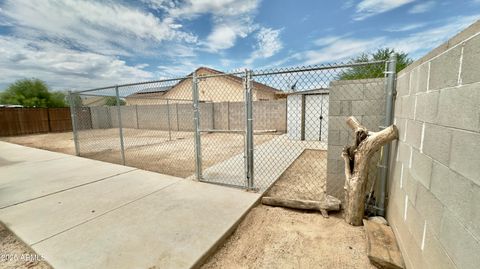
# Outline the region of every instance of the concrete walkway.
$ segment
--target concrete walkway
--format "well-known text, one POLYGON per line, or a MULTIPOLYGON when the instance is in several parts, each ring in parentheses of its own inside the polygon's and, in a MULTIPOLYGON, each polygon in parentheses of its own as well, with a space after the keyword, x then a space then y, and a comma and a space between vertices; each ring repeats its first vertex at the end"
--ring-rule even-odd
MULTIPOLYGON (((290 139, 284 134, 260 145, 254 147, 254 183, 261 193, 269 188, 290 166, 300 155, 305 149, 326 150, 327 146, 325 142, 315 141, 303 141, 290 139)), ((240 186, 246 186, 244 166, 244 152, 222 162, 207 168, 203 172, 203 177, 205 181, 240 186)), ((192 175, 189 179, 195 178, 192 175)))
POLYGON ((197 265, 214 246, 228 233, 261 195, 230 188, 187 180, 128 167, 0 142, 0 220, 27 244, 56 268, 187 268, 197 265))

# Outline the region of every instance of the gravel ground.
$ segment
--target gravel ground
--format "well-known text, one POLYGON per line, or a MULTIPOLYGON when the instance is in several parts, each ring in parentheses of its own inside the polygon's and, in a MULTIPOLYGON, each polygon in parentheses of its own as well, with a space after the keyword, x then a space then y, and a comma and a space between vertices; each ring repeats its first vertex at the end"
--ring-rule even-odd
POLYGON ((44 269, 48 269, 52 268, 49 264, 40 257, 32 250, 12 233, 0 222, 0 268, 7 268, 11 269, 16 268, 20 269, 27 268, 44 269))

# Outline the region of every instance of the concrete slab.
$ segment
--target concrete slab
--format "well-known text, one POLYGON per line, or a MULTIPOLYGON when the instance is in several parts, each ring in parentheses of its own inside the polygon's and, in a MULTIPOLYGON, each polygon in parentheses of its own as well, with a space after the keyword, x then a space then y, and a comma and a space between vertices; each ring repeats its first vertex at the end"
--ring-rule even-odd
MULTIPOLYGON (((255 186, 262 192, 269 188, 282 174, 300 155, 306 149, 326 150, 327 146, 326 143, 318 141, 309 141, 291 140, 285 134, 260 145, 254 147, 254 168, 255 186)), ((241 186, 246 186, 244 167, 244 154, 242 153, 208 168, 203 171, 204 181, 241 186)), ((193 179, 194 175, 188 178, 193 179)))
POLYGON ((189 268, 196 264, 229 230, 252 205, 258 199, 260 195, 239 190, 203 183, 183 180, 144 198, 143 198, 86 223, 32 246, 34 250, 43 255, 50 264, 57 268, 152 268, 189 268))
MULTIPOLYGON (((45 195, 93 182, 134 170, 135 168, 101 162, 73 156, 64 157, 59 153, 59 158, 43 160, 34 159, 31 162, 29 156, 36 156, 35 149, 23 150, 12 154, 16 155, 15 158, 20 158, 25 155, 25 161, 21 161, 0 166, 0 208, 3 208, 41 197, 45 195)), ((4 156, 3 151, 0 155, 4 156)))
POLYGON ((49 151, 45 150, 38 150, 34 151, 30 150, 30 148, 18 145, 0 141, 0 154, 1 152, 0 161, 0 166, 4 166, 18 163, 27 161, 30 162, 42 161, 54 159, 65 158, 71 157, 71 155, 63 154, 49 151))
POLYGON ((88 184, 39 199, 33 200, 9 207, 1 210, 1 220, 21 238, 28 244, 31 245, 65 231, 71 228, 86 222, 141 198, 152 194, 182 179, 141 170, 135 170, 117 176, 111 177, 93 184, 88 184))
MULTIPOLYGON (((251 193, 241 190, 187 180, 127 167, 71 156, 46 156, 50 153, 37 153, 38 149, 5 145, 0 146, 8 149, 13 156, 10 162, 0 165, 0 203, 5 206, 0 211, 0 219, 11 230, 56 268, 189 268, 199 263, 235 226, 240 219, 261 196, 257 193, 251 193)), ((4 151, 0 150, 0 157, 5 158, 4 151)))

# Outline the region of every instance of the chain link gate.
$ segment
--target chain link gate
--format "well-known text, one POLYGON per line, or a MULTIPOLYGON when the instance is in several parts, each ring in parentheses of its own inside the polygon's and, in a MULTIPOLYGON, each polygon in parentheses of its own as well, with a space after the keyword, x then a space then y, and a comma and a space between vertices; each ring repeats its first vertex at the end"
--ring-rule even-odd
POLYGON ((224 73, 202 67, 195 74, 193 78, 194 104, 198 113, 195 118, 198 125, 196 153, 198 170, 196 176, 200 181, 242 188, 253 188, 252 182, 248 180, 252 170, 249 165, 250 158, 248 148, 252 148, 252 141, 253 137, 249 136, 248 117, 251 113, 251 96, 247 80, 248 72, 224 73))
MULTIPOLYGON (((213 183, 262 191, 269 190, 270 194, 288 198, 313 199, 326 192, 343 199, 344 174, 341 153, 344 146, 350 143, 352 134, 345 124, 346 117, 354 116, 371 131, 377 131, 386 123, 388 91, 392 86, 385 83, 386 60, 366 63, 355 63, 261 70, 226 73, 203 67, 198 69, 187 77, 100 88, 70 94, 72 118, 77 155, 136 167, 161 173, 213 183)), ((369 170, 369 190, 374 190, 374 182, 378 175, 376 163, 382 155, 376 154, 369 170)))

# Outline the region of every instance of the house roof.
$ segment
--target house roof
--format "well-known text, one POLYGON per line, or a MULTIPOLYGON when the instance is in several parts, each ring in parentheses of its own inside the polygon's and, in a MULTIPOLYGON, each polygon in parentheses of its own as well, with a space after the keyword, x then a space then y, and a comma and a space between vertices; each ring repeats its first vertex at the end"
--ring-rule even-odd
POLYGON ((171 89, 174 86, 161 86, 159 87, 152 87, 144 89, 141 90, 129 95, 129 96, 126 97, 133 97, 137 95, 147 94, 158 93, 164 93, 171 89))
POLYGON ((101 106, 105 104, 105 98, 108 96, 103 97, 97 96, 82 96, 82 104, 85 106, 101 106))
MULTIPOLYGON (((136 97, 145 94, 150 94, 154 93, 164 94, 170 90, 178 85, 185 80, 192 77, 194 72, 196 73, 201 70, 204 70, 214 75, 218 75, 225 74, 225 78, 229 79, 238 83, 243 83, 243 79, 240 77, 231 74, 227 74, 223 72, 207 67, 199 67, 193 72, 189 74, 184 78, 179 81, 174 85, 171 86, 155 87, 143 89, 127 96, 127 97, 136 97)), ((253 86, 255 90, 266 91, 278 94, 279 93, 283 93, 283 91, 274 88, 264 84, 257 82, 253 81, 253 86)), ((203 76, 199 76, 200 79, 203 76)))
MULTIPOLYGON (((270 92, 275 93, 280 93, 284 91, 282 91, 277 89, 269 86, 265 84, 254 81, 253 82, 253 87, 257 90, 261 90, 270 92)), ((195 70, 195 72, 197 72, 201 70, 206 70, 211 73, 220 75, 226 73, 207 67, 200 67, 195 70)), ((240 77, 230 74, 226 74, 225 77, 239 83, 243 83, 243 79, 240 77)), ((189 76, 193 75, 193 72, 189 74, 189 76)))

